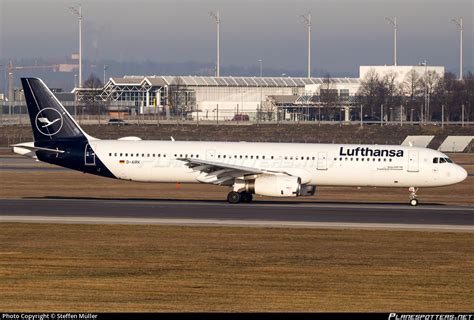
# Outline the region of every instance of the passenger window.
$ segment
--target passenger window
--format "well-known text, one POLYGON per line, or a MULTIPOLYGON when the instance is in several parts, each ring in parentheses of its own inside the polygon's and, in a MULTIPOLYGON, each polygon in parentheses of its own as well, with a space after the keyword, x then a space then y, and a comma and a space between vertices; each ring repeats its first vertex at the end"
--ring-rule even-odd
POLYGON ((120 153, 120 156, 122 156, 122 153, 120 153))
POLYGON ((114 153, 114 156, 117 156, 117 153, 114 153))
POLYGON ((438 158, 433 158, 433 163, 438 163, 438 158))
POLYGON ((137 153, 136 156, 139 157, 139 153, 137 153))

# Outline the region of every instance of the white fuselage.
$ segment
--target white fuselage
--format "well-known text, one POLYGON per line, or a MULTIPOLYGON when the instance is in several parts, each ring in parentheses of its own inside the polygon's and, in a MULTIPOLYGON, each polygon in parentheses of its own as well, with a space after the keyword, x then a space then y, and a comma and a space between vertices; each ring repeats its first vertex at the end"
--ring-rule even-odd
POLYGON ((269 170, 284 171, 291 175, 300 177, 302 185, 335 186, 411 187, 431 187, 455 184, 465 179, 467 175, 463 168, 453 163, 434 161, 435 158, 447 159, 447 155, 431 149, 393 145, 357 145, 281 143, 217 142, 177 141, 143 141, 91 140, 90 144, 96 155, 118 179, 148 182, 171 182, 194 183, 202 182, 203 173, 190 169, 182 159, 198 159, 232 165, 269 170))

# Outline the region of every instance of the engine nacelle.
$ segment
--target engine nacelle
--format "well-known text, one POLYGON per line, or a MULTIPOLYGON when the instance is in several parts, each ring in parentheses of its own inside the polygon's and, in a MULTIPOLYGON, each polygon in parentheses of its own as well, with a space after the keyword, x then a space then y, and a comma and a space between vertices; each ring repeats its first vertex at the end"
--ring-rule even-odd
POLYGON ((282 175, 262 175, 253 180, 247 180, 245 183, 245 188, 247 192, 254 193, 260 195, 278 197, 297 197, 300 193, 301 183, 301 179, 298 177, 282 175))
POLYGON ((312 185, 301 185, 300 189, 299 196, 312 196, 314 195, 316 190, 316 186, 312 185))

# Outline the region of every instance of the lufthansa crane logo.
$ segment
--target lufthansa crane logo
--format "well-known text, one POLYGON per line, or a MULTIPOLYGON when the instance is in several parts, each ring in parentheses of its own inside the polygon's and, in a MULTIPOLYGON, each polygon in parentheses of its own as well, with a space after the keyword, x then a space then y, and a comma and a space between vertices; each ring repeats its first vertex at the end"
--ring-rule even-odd
POLYGON ((56 109, 47 107, 49 108, 44 108, 37 113, 35 124, 36 122, 36 127, 41 134, 48 136, 52 136, 57 134, 61 129, 63 125, 63 118, 61 114, 56 109))

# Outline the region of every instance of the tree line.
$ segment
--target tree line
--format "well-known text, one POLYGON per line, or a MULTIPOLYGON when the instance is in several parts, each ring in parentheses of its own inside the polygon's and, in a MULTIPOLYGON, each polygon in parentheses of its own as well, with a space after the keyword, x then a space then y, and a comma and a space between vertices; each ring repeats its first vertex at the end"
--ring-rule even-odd
POLYGON ((470 71, 462 80, 458 80, 453 73, 447 72, 441 77, 435 71, 430 71, 420 74, 414 70, 410 71, 402 81, 397 81, 397 73, 389 73, 381 77, 375 70, 370 70, 362 80, 356 98, 357 103, 362 104, 364 115, 375 117, 383 116, 384 120, 394 120, 394 110, 403 110, 404 118, 409 121, 441 121, 443 116, 445 121, 462 121, 464 111, 464 121, 474 120, 474 76, 470 71))

